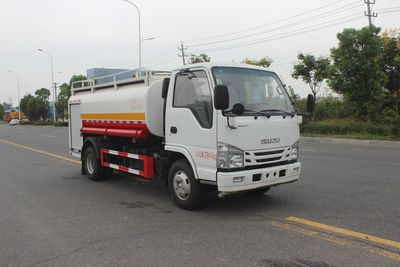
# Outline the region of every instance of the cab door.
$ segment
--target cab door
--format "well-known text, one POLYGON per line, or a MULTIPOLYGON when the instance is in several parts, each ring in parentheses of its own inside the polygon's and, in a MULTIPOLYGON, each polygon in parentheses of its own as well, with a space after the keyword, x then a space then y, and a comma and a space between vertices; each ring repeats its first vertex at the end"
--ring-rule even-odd
POLYGON ((206 70, 202 69, 193 69, 189 71, 181 71, 176 73, 175 77, 171 82, 167 98, 165 122, 165 131, 166 149, 184 154, 191 164, 196 177, 202 180, 216 181, 216 160, 217 156, 216 117, 216 112, 214 111, 212 97, 212 85, 211 80, 206 70))

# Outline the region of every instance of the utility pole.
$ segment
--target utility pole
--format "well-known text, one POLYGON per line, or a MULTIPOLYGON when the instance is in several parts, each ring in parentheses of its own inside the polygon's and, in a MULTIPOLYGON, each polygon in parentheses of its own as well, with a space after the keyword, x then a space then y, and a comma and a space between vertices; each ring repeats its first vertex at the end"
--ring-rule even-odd
POLYGON ((141 50, 142 39, 141 34, 141 16, 140 11, 137 5, 132 2, 128 0, 121 0, 130 4, 135 7, 138 13, 138 33, 139 37, 138 41, 139 51, 139 72, 141 75, 141 71, 140 71, 142 67, 141 50))
MULTIPOLYGON (((14 74, 15 76, 16 74, 17 82, 18 98, 18 103, 19 113, 18 111, 19 117, 19 121, 21 121, 21 117, 20 102, 20 88, 19 77, 18 73, 13 71, 9 70, 9 72, 14 74)), ((11 103, 11 97, 10 99, 10 105, 11 103)))
POLYGON ((376 18, 377 17, 377 13, 372 12, 371 14, 371 5, 374 5, 375 4, 375 0, 364 0, 364 3, 368 5, 367 6, 368 11, 366 11, 365 10, 364 15, 368 17, 369 25, 370 29, 372 26, 372 19, 371 19, 372 17, 376 18))
POLYGON ((57 94, 57 83, 55 82, 53 83, 54 89, 54 96, 55 98, 54 102, 55 100, 54 105, 54 112, 56 120, 57 122, 57 114, 56 110, 57 94))
POLYGON ((178 50, 182 51, 181 52, 181 54, 177 55, 181 57, 182 57, 183 63, 184 66, 186 64, 185 59, 185 52, 188 48, 189 47, 184 47, 183 42, 181 42, 181 46, 177 48, 179 49, 178 50))
POLYGON ((57 87, 58 83, 56 82, 53 83, 54 88, 54 92, 56 101, 57 101, 57 91, 58 85, 57 87))
MULTIPOLYGON (((50 90, 52 89, 54 82, 54 76, 53 63, 53 59, 51 53, 42 49, 37 49, 40 51, 45 53, 49 56, 51 65, 51 85, 50 90)), ((55 111, 56 110, 55 106, 56 96, 55 98, 55 93, 54 91, 53 98, 53 108, 54 112, 53 117, 53 121, 55 124, 56 120, 56 116, 55 111)))

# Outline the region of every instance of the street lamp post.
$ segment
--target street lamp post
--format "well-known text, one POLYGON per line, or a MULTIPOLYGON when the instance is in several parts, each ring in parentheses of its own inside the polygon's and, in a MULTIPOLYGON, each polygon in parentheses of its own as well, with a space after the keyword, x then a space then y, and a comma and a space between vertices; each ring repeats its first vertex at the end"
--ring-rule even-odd
POLYGON ((141 34, 141 18, 140 11, 136 4, 135 4, 128 0, 121 0, 124 1, 132 5, 136 8, 137 11, 139 16, 138 15, 139 23, 139 37, 138 41, 139 40, 138 44, 139 46, 139 68, 140 70, 142 66, 141 63, 141 45, 142 41, 141 34))
MULTIPOLYGON (((53 64, 53 60, 52 55, 48 52, 44 50, 40 49, 37 49, 40 51, 45 53, 50 57, 51 69, 51 86, 50 88, 52 89, 54 85, 54 81, 53 64)), ((53 92, 53 118, 54 124, 56 121, 56 115, 55 100, 56 102, 55 96, 55 92, 53 92)))
MULTIPOLYGON (((57 98, 57 82, 54 82, 54 94, 56 100, 57 98)), ((60 71, 59 71, 55 73, 54 72, 53 77, 64 72, 60 71)))
POLYGON ((21 121, 21 114, 20 99, 20 90, 19 77, 18 73, 13 71, 9 70, 9 72, 15 74, 17 79, 17 87, 18 97, 18 101, 19 113, 18 111, 19 117, 19 121, 21 121))

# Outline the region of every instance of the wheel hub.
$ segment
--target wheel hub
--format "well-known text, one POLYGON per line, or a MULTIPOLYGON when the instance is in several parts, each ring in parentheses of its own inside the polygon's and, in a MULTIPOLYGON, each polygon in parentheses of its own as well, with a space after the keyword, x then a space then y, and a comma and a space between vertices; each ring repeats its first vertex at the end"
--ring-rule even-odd
POLYGON ((89 153, 87 156, 86 161, 87 171, 91 174, 93 174, 94 173, 95 159, 94 155, 89 153))
POLYGON ((173 186, 175 193, 178 198, 182 200, 186 200, 188 199, 190 195, 191 189, 190 181, 187 175, 182 171, 177 171, 174 176, 173 181, 173 186))

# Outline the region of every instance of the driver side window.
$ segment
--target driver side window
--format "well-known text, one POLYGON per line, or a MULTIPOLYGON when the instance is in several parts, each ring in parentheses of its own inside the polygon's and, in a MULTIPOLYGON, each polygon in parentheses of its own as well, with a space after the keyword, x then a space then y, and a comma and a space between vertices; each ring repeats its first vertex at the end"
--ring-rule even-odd
POLYGON ((208 81, 206 73, 203 71, 195 71, 191 72, 186 72, 176 75, 174 94, 173 101, 173 107, 178 108, 188 108, 192 112, 194 116, 202 127, 208 129, 212 127, 212 114, 213 110, 212 103, 211 92, 208 81))

